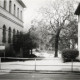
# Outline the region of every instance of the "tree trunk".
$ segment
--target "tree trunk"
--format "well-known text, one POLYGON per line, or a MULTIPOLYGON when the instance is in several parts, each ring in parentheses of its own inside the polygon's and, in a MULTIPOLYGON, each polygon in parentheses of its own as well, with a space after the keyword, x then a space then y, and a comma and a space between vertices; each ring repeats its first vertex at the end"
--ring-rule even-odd
POLYGON ((54 57, 58 57, 58 46, 59 40, 59 36, 61 29, 58 29, 55 37, 55 53, 54 57))

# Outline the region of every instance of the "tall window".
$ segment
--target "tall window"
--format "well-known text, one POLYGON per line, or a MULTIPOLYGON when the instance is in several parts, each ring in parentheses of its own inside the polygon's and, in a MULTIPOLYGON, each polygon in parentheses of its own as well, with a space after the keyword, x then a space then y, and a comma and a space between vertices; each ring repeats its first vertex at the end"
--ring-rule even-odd
POLYGON ((11 14, 11 10, 12 4, 11 0, 9 2, 9 11, 11 14))
POLYGON ((20 36, 22 34, 21 30, 20 32, 20 36))
POLYGON ((13 44, 15 41, 15 37, 16 33, 15 29, 13 29, 13 44))
POLYGON ((19 31, 17 29, 17 35, 19 35, 19 31))
POLYGON ((13 29, 13 35, 15 35, 15 29, 13 29))
POLYGON ((4 9, 6 9, 6 0, 4 0, 4 9))
POLYGON ((16 5, 14 3, 14 15, 16 15, 16 5))
POLYGON ((22 10, 21 12, 21 21, 22 19, 22 10))
POLYGON ((8 35, 8 43, 11 43, 11 28, 9 26, 8 35))
POLYGON ((17 8, 17 16, 19 19, 19 8, 17 8))
POLYGON ((5 43, 6 43, 6 27, 7 26, 3 25, 3 35, 2 42, 5 43))
POLYGON ((0 7, 1 5, 1 0, 0 1, 0 7))

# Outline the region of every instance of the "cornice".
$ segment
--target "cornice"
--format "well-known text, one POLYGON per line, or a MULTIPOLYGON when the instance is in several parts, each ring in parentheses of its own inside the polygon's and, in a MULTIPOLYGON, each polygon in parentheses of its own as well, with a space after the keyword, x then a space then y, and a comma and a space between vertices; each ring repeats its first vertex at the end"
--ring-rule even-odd
POLYGON ((23 2, 22 0, 15 0, 24 8, 26 8, 26 6, 23 2))
POLYGON ((11 15, 20 21, 23 22, 23 21, 11 13, 2 7, 0 5, 0 8, 7 12, 7 13, 11 15))
POLYGON ((23 25, 20 24, 13 20, 7 16, 3 15, 5 14, 0 13, 0 17, 1 16, 6 19, 18 25, 23 28, 23 25))

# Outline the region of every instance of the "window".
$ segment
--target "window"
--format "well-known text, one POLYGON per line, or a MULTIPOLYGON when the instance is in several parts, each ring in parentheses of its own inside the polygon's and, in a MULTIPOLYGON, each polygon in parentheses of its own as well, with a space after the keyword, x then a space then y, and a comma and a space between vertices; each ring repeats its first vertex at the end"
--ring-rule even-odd
POLYGON ((11 28, 9 26, 8 35, 8 43, 11 43, 11 28))
POLYGON ((15 29, 13 29, 13 35, 15 35, 15 29))
POLYGON ((15 41, 15 37, 16 33, 15 29, 13 29, 13 44, 15 41))
POLYGON ((4 0, 4 9, 6 9, 6 0, 4 0))
POLYGON ((22 34, 21 30, 20 32, 20 36, 22 34))
POLYGON ((0 1, 0 7, 1 5, 1 0, 0 1))
POLYGON ((22 10, 21 12, 21 21, 22 19, 22 10))
POLYGON ((19 35, 19 31, 17 29, 17 35, 19 35))
POLYGON ((14 3, 14 15, 16 15, 16 5, 14 3))
POLYGON ((3 25, 3 37, 2 42, 5 43, 6 43, 6 27, 7 26, 3 25))
POLYGON ((9 2, 9 11, 11 14, 11 9, 12 5, 11 7, 12 3, 11 0, 9 2))
POLYGON ((17 8, 17 16, 19 19, 19 8, 17 8))

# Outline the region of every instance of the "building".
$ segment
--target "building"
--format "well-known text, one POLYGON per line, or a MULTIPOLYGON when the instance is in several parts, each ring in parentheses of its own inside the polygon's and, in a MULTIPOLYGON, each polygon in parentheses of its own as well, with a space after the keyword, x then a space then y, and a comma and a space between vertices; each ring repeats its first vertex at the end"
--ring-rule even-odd
MULTIPOLYGON (((76 15, 78 15, 78 47, 79 53, 80 53, 80 2, 75 12, 76 15)), ((80 54, 79 54, 79 55, 80 58, 80 54)))
POLYGON ((23 10, 26 6, 25 5, 22 1, 23 0, 0 0, 0 44, 7 44, 12 43, 13 36, 16 34, 19 34, 23 29, 23 10))

